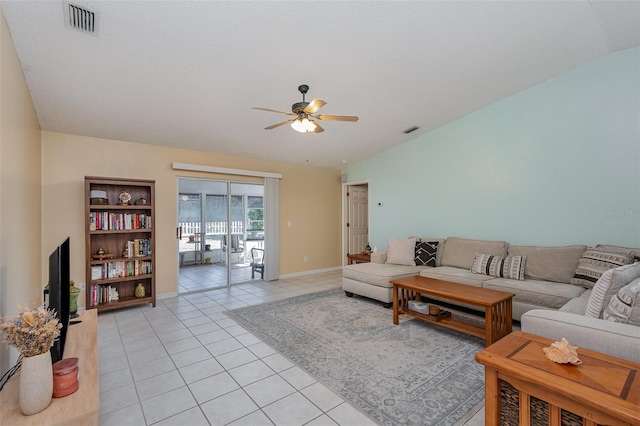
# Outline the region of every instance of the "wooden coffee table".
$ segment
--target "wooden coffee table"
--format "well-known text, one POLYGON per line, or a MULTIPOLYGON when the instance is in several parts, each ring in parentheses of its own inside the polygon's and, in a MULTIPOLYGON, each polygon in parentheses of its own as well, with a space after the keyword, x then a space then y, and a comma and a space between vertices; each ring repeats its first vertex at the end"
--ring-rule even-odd
POLYGON ((505 292, 466 285, 419 276, 413 276, 390 281, 393 285, 393 323, 398 325, 400 312, 451 329, 485 339, 486 346, 509 334, 512 330, 512 298, 515 294, 505 292), (485 323, 484 327, 451 317, 441 319, 409 309, 408 300, 420 301, 421 294, 433 296, 484 308, 485 312, 485 323))
MULTIPOLYGON (((485 425, 516 424, 522 425, 539 424, 557 425, 574 424, 593 426, 597 424, 616 425, 640 425, 640 364, 586 349, 577 348, 582 365, 558 364, 546 358, 543 349, 551 344, 553 340, 517 331, 476 354, 476 360, 485 366, 485 425)), ((564 336, 571 342, 572 336, 564 336)))

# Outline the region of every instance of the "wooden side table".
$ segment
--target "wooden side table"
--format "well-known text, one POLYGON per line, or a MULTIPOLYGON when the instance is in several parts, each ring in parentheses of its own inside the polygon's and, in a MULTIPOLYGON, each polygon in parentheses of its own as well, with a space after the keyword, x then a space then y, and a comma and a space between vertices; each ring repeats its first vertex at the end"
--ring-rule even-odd
POLYGON ((557 425, 574 424, 593 426, 598 424, 615 425, 640 425, 640 364, 586 349, 577 348, 582 365, 558 364, 546 358, 543 349, 551 344, 552 340, 518 331, 512 333, 475 355, 476 360, 485 366, 485 425, 516 424, 522 425, 539 424, 557 425))
POLYGON ((44 426, 48 425, 65 426, 76 426, 99 425, 99 412, 100 408, 99 389, 99 374, 97 330, 97 309, 91 309, 80 312, 81 323, 72 325, 68 330, 64 353, 65 358, 75 357, 79 358, 79 390, 74 393, 62 398, 53 398, 49 406, 44 410, 34 415, 26 416, 21 413, 18 400, 19 388, 19 373, 9 380, 0 394, 0 420, 2 425, 21 426, 44 426))
POLYGON ((348 259, 348 264, 368 263, 370 262, 370 254, 362 253, 358 253, 356 254, 349 254, 347 255, 348 259))

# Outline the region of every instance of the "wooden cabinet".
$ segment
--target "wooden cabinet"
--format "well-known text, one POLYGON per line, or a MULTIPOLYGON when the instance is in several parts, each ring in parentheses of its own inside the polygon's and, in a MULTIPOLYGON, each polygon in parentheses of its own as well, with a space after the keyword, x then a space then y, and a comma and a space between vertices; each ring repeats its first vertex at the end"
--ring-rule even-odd
POLYGON ((577 365, 555 363, 546 358, 543 349, 554 342, 550 339, 522 332, 517 330, 475 355, 476 360, 485 366, 485 424, 491 426, 496 425, 548 425, 552 426, 571 425, 591 426, 600 425, 640 425, 640 364, 578 347, 578 355, 582 363, 577 365))
POLYGON ((156 304, 155 275, 155 181, 98 177, 85 177, 85 228, 86 240, 85 247, 86 269, 86 309, 110 310, 138 304, 151 303, 154 308, 156 304))
POLYGON ((44 410, 34 415, 26 416, 21 413, 19 405, 19 373, 8 380, 0 395, 0 424, 10 426, 44 426, 49 425, 80 426, 99 425, 100 400, 99 395, 99 376, 97 322, 96 310, 80 312, 80 323, 71 325, 68 331, 64 354, 66 358, 75 357, 79 359, 79 390, 63 398, 53 398, 49 406, 44 410))

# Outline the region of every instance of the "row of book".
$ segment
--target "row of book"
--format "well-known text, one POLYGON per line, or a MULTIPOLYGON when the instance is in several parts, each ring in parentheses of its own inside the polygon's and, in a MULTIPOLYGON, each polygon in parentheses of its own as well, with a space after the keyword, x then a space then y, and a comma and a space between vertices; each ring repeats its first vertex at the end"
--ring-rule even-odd
POLYGON ((119 295, 116 288, 111 286, 97 285, 90 285, 90 306, 96 306, 100 304, 111 302, 119 299, 119 295))
POLYGON ((99 230, 124 230, 147 229, 151 229, 152 225, 152 220, 150 215, 138 213, 95 212, 90 212, 89 223, 90 231, 99 230))
POLYGON ((133 261, 120 261, 108 262, 101 265, 96 265, 91 267, 91 276, 92 280, 110 279, 144 275, 152 273, 152 262, 149 260, 135 260, 133 261))
POLYGON ((134 257, 149 256, 152 254, 152 239, 134 239, 126 242, 123 252, 123 257, 130 258, 134 257))

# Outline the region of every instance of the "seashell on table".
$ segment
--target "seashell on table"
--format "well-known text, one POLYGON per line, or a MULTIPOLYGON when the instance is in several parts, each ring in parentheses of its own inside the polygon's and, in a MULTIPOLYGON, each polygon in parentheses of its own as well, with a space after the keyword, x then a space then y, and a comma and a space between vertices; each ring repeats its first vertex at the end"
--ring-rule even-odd
POLYGON ((548 347, 542 348, 547 358, 557 363, 565 364, 568 363, 575 365, 579 365, 583 363, 578 357, 577 351, 578 347, 572 345, 564 338, 561 339, 563 340, 554 342, 548 347))

